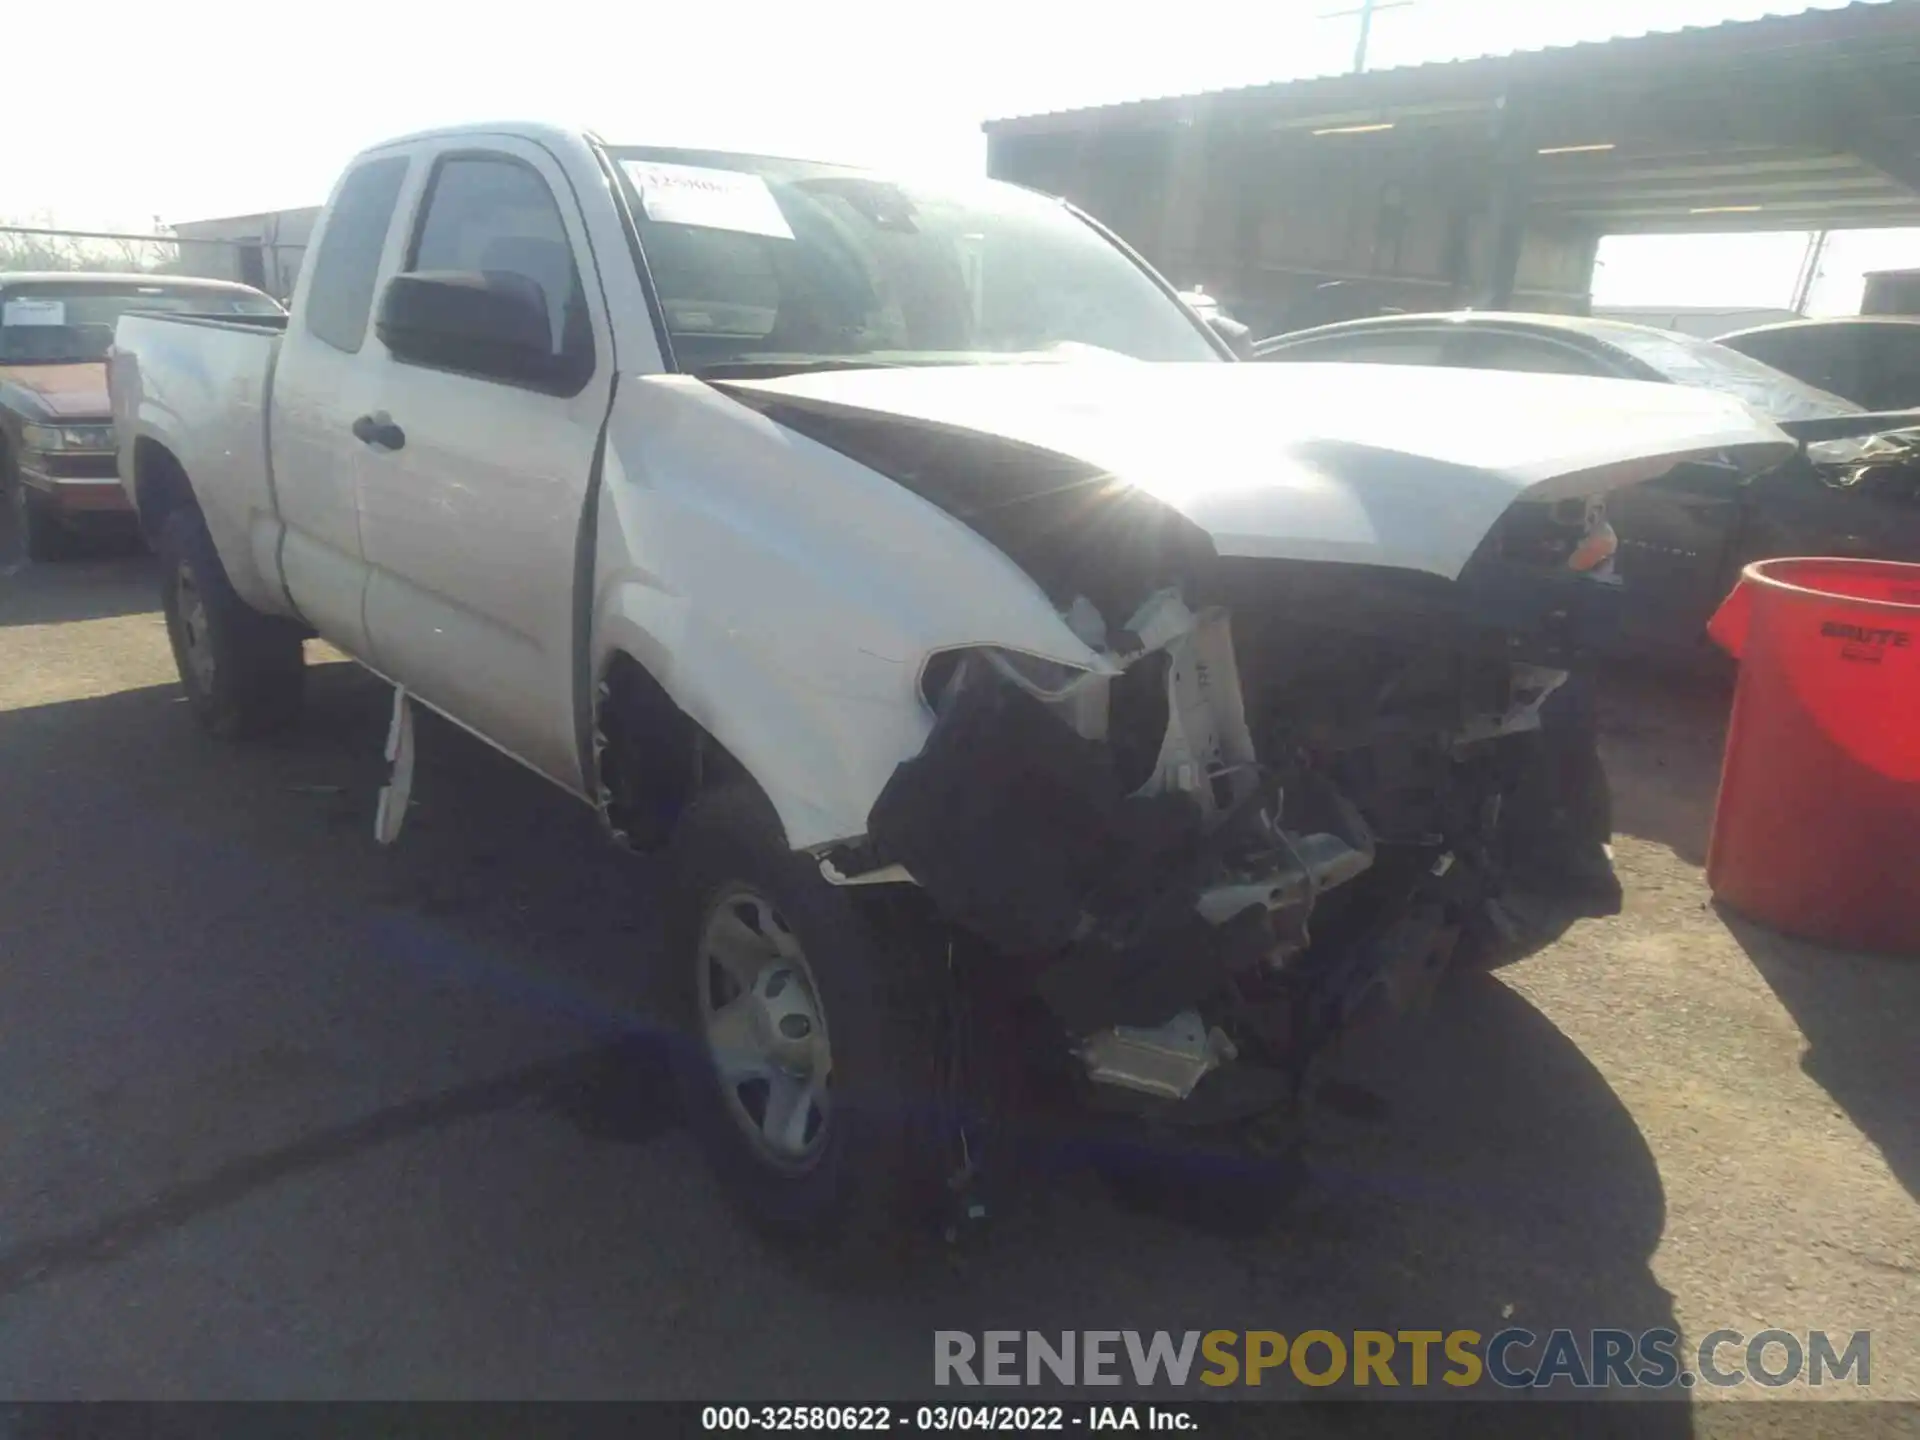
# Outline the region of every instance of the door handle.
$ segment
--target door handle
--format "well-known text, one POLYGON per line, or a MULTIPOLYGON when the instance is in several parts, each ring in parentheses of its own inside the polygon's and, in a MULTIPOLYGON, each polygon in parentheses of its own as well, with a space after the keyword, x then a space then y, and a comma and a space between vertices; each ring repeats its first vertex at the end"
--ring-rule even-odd
POLYGON ((388 450, 399 450, 405 446, 405 433, 384 411, 356 418, 351 427, 354 437, 367 445, 388 450))

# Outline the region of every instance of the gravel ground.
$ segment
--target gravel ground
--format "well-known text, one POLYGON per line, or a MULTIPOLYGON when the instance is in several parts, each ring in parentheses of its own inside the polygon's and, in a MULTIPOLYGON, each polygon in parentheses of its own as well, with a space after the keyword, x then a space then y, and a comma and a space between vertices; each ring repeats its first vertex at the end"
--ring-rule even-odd
MULTIPOLYGON (((935 1328, 1548 1328, 1873 1330, 1873 1397, 1920 1400, 1920 964, 1837 955, 1782 940, 1711 908, 1700 876, 1725 689, 1621 676, 1610 688, 1608 762, 1617 783, 1627 910, 1496 976, 1450 980, 1426 1018, 1352 1063, 1387 1103, 1384 1118, 1331 1128, 1297 1211, 1260 1238, 1222 1238, 1121 1209, 1071 1169, 1034 1182, 967 1266, 890 1298, 825 1290, 752 1241, 723 1209, 678 1124, 636 996, 654 936, 655 875, 600 844, 589 814, 448 725, 422 724, 416 806, 401 844, 384 852, 370 839, 387 697, 350 664, 319 665, 308 719, 279 740, 230 750, 196 734, 178 697, 147 561, 99 558, 0 574, 0 1396, 27 1397, 631 1397, 868 1399, 925 1395, 935 1328)), ((1738 1434, 1806 1427, 1792 1411, 1696 1404, 1633 1408, 1632 1432, 1738 1434)), ((1847 1433, 1910 1433, 1914 1406, 1850 1410, 1847 1433)))

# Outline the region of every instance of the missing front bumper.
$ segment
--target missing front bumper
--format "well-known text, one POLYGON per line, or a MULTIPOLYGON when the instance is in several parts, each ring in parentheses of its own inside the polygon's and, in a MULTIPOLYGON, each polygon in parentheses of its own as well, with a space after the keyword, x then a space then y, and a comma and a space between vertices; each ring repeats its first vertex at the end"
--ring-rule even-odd
POLYGON ((1326 705, 1256 637, 1266 754, 1256 753, 1225 608, 1191 611, 1173 591, 1153 594, 1111 641, 1089 638, 1105 668, 1052 690, 1026 682, 990 653, 960 652, 930 696, 937 717, 921 753, 899 766, 872 809, 857 868, 838 866, 831 879, 911 874, 943 918, 999 952, 1052 1017, 1096 1100, 1188 1116, 1243 1119, 1298 1092, 1310 1069, 1351 1028, 1410 1007, 1444 968, 1462 915, 1478 913, 1499 871, 1484 844, 1502 782, 1485 758, 1531 727, 1562 674, 1509 656, 1455 655, 1427 640, 1353 650, 1348 678, 1334 674, 1326 705), (1347 716, 1350 728, 1302 740, 1301 712, 1347 716), (1399 684, 1409 696, 1381 720, 1340 703, 1353 695, 1386 704, 1399 684))

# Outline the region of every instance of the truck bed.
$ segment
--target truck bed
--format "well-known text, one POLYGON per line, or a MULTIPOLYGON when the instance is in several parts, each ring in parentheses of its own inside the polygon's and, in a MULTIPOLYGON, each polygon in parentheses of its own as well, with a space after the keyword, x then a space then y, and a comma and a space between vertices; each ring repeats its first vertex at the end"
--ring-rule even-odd
POLYGON ((268 448, 267 407, 278 346, 288 317, 129 312, 118 320, 107 378, 117 432, 121 437, 119 476, 136 508, 141 508, 140 474, 157 459, 148 447, 161 446, 188 477, 236 590, 249 604, 270 614, 290 611, 274 556, 280 532, 268 448))

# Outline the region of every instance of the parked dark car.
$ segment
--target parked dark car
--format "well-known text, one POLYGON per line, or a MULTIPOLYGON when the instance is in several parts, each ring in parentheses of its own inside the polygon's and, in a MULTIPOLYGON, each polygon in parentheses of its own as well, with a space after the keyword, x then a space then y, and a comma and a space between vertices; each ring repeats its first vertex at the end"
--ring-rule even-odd
POLYGON ((124 311, 146 309, 219 315, 283 313, 275 301, 253 288, 227 282, 138 274, 0 272, 0 485, 14 511, 15 528, 28 559, 57 559, 82 531, 115 528, 134 533, 133 517, 117 476, 116 449, 106 384, 106 360, 117 320, 124 311))
POLYGON ((1372 318, 1298 332, 1258 342, 1257 360, 1393 363, 1605 376, 1698 386, 1738 395, 1806 442, 1795 461, 1749 481, 1711 460, 1682 466, 1661 480, 1622 492, 1608 507, 1619 546, 1616 565, 1623 582, 1617 648, 1631 654, 1690 659, 1708 654, 1703 628, 1747 562, 1787 554, 1822 554, 1920 561, 1920 450, 1895 435, 1868 442, 1860 434, 1920 424, 1920 415, 1877 419, 1851 400, 1826 392, 1716 342, 1624 323, 1577 317, 1466 312, 1372 318))
POLYGON ((1856 317, 1835 319, 1795 321, 1750 328, 1719 337, 1719 343, 1795 377, 1875 411, 1920 407, 1920 318, 1890 317, 1856 317))

